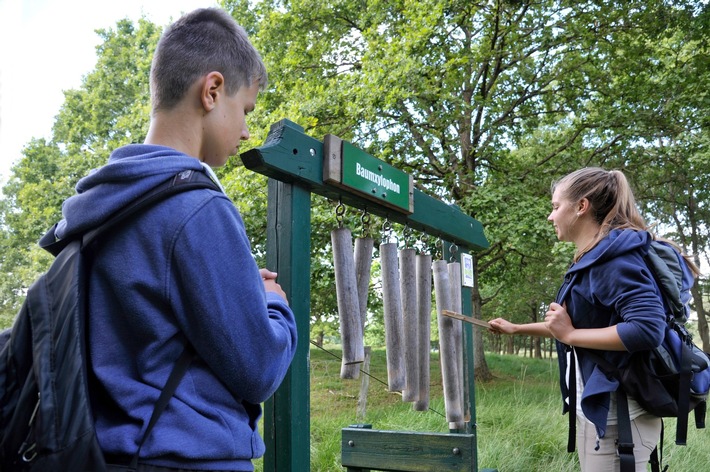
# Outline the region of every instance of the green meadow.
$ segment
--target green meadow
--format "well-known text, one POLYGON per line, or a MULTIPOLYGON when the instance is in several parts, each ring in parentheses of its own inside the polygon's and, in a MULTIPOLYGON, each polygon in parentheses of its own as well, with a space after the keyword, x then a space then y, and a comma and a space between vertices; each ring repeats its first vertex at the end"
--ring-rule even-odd
MULTIPOLYGON (((567 453, 567 416, 561 414, 562 406, 559 393, 557 364, 555 359, 535 359, 487 353, 486 360, 495 378, 490 382, 476 382, 475 397, 478 469, 496 469, 500 472, 561 471, 579 471, 576 454, 567 453)), ((341 429, 353 424, 370 423, 373 429, 420 432, 449 432, 444 415, 444 405, 438 354, 432 352, 430 410, 425 412, 413 411, 411 404, 403 402, 400 394, 388 392, 385 350, 376 349, 372 351, 366 413, 364 419, 357 416, 357 404, 362 380, 340 380, 339 349, 326 346, 327 351, 311 347, 311 472, 330 472, 346 470, 340 465, 341 429)), ((696 429, 691 415, 687 446, 675 446, 675 419, 666 419, 663 459, 671 471, 710 471, 710 432, 696 429)), ((257 471, 262 471, 261 461, 256 462, 257 471)))

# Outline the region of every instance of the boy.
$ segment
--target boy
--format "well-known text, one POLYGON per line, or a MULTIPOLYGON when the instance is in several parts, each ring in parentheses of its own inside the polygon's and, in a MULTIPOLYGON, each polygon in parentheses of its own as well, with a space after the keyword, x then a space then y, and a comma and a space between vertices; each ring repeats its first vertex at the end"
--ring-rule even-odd
MULTIPOLYGON (((271 396, 284 378, 295 351, 297 339, 295 320, 274 272, 256 267, 240 215, 225 194, 204 188, 175 195, 147 210, 98 243, 91 271, 89 291, 89 358, 98 385, 92 392, 98 439, 112 470, 121 470, 134 456, 158 398, 175 363, 187 344, 196 353, 170 402, 140 450, 139 471, 198 470, 253 471, 252 458, 263 456, 264 444, 256 429, 262 402, 271 396)), ((151 70, 152 116, 146 143, 115 149, 106 165, 79 181, 76 195, 66 200, 56 234, 61 239, 93 226, 161 182, 183 170, 205 171, 216 180, 210 168, 223 165, 249 135, 244 116, 254 109, 258 92, 267 84, 265 65, 241 28, 224 10, 200 9, 187 14, 168 27, 158 43, 151 70)))

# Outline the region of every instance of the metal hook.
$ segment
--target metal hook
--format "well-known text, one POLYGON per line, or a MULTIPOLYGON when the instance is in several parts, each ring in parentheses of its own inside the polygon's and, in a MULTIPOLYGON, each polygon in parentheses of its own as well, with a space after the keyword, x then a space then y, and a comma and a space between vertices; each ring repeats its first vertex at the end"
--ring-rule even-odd
POLYGON ((361 216, 362 229, 363 235, 365 237, 369 236, 370 230, 370 223, 371 219, 369 214, 366 209, 362 211, 364 212, 361 216))
POLYGON ((443 257, 443 239, 439 238, 438 238, 435 243, 435 247, 436 251, 435 255, 437 259, 442 259, 443 257))
POLYGON ((343 217, 345 213, 345 206, 343 205, 341 200, 339 200, 339 202, 335 209, 336 219, 337 223, 338 221, 338 227, 341 228, 343 227, 343 217))
POLYGON ((429 241, 429 236, 427 233, 423 233, 419 240, 421 244, 421 248, 420 253, 424 254, 428 254, 430 252, 429 241))
MULTIPOLYGON (((393 232, 392 226, 390 221, 387 219, 383 222, 382 229, 382 238, 383 242, 387 242, 389 243, 392 238, 393 232)), ((398 242, 398 240, 395 236, 395 242, 398 242)))
POLYGON ((454 262, 455 260, 455 256, 458 251, 458 246, 454 243, 452 243, 449 248, 450 258, 449 257, 449 262, 454 262))
POLYGON ((407 223, 404 227, 402 232, 403 242, 404 240, 404 245, 405 249, 410 247, 409 241, 410 243, 411 229, 407 223))

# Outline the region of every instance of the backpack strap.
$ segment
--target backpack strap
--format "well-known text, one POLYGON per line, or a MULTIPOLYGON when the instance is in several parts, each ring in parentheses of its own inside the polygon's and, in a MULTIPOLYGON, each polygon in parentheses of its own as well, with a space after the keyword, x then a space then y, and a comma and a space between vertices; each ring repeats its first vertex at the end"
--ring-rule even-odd
MULTIPOLYGON (((617 418, 618 432, 617 449, 620 460, 620 472, 635 472, 634 444, 631 429, 631 422, 628 407, 628 399, 626 393, 620 385, 616 392, 617 396, 617 418)), ((618 370, 602 356, 591 350, 586 350, 587 355, 604 371, 612 375, 618 379, 619 375, 618 370)))
POLYGON ((695 414, 696 429, 705 429, 705 420, 707 409, 707 400, 704 400, 697 405, 694 410, 695 414))
POLYGON ((141 448, 148 437, 160 416, 167 406, 192 361, 194 353, 190 346, 186 346, 176 362, 166 383, 157 401, 147 427, 141 439, 137 450, 129 466, 130 470, 137 470, 141 448))
POLYGON ((662 463, 663 457, 664 429, 664 423, 662 419, 662 425, 659 445, 656 446, 652 452, 649 461, 651 468, 651 472, 667 472, 669 467, 668 463, 664 468, 662 463))
POLYGON ((621 387, 617 391, 617 413, 618 435, 617 449, 620 460, 620 472, 635 472, 634 444, 631 429, 631 424, 628 406, 628 400, 626 394, 621 387))
MULTIPOLYGON (((676 436, 676 445, 687 445, 687 439, 688 420, 690 409, 690 400, 691 380, 693 375, 692 368, 692 351, 683 340, 680 347, 680 359, 678 368, 679 376, 679 393, 677 402, 678 410, 676 436)), ((699 414, 696 411, 696 420, 699 414)), ((677 326, 680 328, 685 329, 683 326, 677 326)), ((674 326, 676 323, 671 322, 674 326)))
POLYGON ((567 451, 571 453, 575 451, 576 434, 577 398, 576 357, 576 355, 573 348, 569 347, 567 352, 571 353, 570 354, 568 362, 569 366, 568 387, 568 404, 569 408, 568 415, 568 422, 569 426, 568 431, 568 442, 567 451))
POLYGON ((56 257, 71 241, 81 237, 83 241, 82 247, 88 246, 93 240, 133 215, 175 194, 193 189, 206 188, 222 192, 221 188, 205 172, 196 170, 185 170, 176 174, 143 195, 130 204, 115 213, 99 226, 86 232, 82 235, 75 235, 58 241, 55 234, 56 224, 40 239, 39 245, 56 257))

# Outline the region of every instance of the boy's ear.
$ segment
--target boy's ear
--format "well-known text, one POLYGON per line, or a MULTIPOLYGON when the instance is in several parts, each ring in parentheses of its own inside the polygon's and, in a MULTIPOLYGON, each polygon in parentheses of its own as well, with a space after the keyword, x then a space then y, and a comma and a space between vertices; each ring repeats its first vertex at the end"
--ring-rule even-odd
POLYGON ((209 112, 214 108, 220 95, 224 93, 224 77, 220 72, 214 71, 204 76, 202 86, 200 90, 200 97, 203 108, 209 112))

